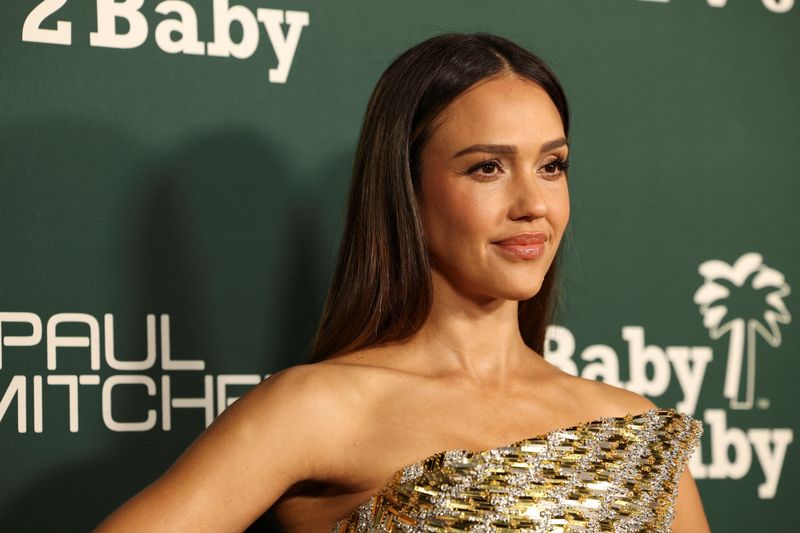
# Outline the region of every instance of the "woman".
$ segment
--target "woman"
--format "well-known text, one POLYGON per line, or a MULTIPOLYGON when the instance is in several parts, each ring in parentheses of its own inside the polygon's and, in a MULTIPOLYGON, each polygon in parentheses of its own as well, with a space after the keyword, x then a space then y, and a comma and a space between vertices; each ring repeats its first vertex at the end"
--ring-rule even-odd
POLYGON ((381 77, 368 105, 357 151, 345 230, 333 283, 312 349, 312 363, 279 371, 235 403, 184 453, 168 472, 108 518, 97 531, 241 531, 270 507, 287 531, 493 531, 504 528, 532 531, 708 531, 708 526, 695 484, 685 464, 701 433, 700 422, 622 389, 566 374, 543 360, 544 331, 551 313, 558 249, 570 214, 567 179, 569 122, 566 98, 555 76, 539 58, 505 39, 485 34, 446 34, 425 41, 402 54, 381 77))

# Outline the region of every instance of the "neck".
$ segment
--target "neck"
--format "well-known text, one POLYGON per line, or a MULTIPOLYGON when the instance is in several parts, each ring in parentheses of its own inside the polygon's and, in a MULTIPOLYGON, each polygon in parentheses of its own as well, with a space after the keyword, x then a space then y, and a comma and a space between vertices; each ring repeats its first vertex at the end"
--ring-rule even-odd
POLYGON ((441 375, 450 375, 479 384, 488 383, 503 384, 518 376, 522 365, 529 367, 531 358, 539 359, 524 342, 519 329, 517 301, 497 298, 491 299, 469 297, 456 291, 434 273, 434 297, 430 315, 422 327, 407 344, 413 353, 425 358, 424 366, 441 375))

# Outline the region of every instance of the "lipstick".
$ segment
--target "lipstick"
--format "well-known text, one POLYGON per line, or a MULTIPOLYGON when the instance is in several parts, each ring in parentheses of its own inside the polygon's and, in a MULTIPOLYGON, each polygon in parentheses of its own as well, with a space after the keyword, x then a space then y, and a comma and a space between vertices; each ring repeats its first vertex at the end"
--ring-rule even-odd
POLYGON ((522 259, 535 259, 540 257, 544 254, 547 237, 545 233, 539 232, 531 233, 520 233, 493 243, 504 253, 522 259))

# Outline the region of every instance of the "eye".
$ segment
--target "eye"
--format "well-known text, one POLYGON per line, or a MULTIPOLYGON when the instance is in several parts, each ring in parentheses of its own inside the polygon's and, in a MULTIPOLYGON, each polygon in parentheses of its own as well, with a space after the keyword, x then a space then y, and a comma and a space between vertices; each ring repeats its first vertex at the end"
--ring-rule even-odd
POLYGON ((500 163, 495 158, 490 160, 483 160, 470 167, 466 172, 479 180, 487 180, 496 177, 502 170, 500 163))
POLYGON ((569 166, 568 160, 559 157, 559 158, 549 162, 542 166, 541 169, 545 175, 545 178, 553 181, 562 177, 569 166))

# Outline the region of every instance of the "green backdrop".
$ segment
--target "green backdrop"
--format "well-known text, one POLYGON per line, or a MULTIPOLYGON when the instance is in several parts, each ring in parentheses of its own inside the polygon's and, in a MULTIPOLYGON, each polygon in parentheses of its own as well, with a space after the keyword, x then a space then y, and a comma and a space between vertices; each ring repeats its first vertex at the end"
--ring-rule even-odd
POLYGON ((691 463, 714 531, 791 530, 791 503, 799 498, 797 441, 798 334, 791 317, 799 308, 791 287, 800 282, 798 186, 800 9, 790 0, 509 0, 504 2, 262 1, 37 1, 0 2, 0 531, 86 530, 164 470, 226 404, 269 373, 300 362, 316 325, 340 236, 345 195, 363 109, 376 80, 396 55, 425 38, 447 31, 487 31, 509 37, 544 57, 560 75, 573 110, 570 182, 573 212, 566 241, 564 301, 547 345, 547 358, 570 371, 623 384, 664 406, 677 407, 705 422, 703 440, 691 463))

